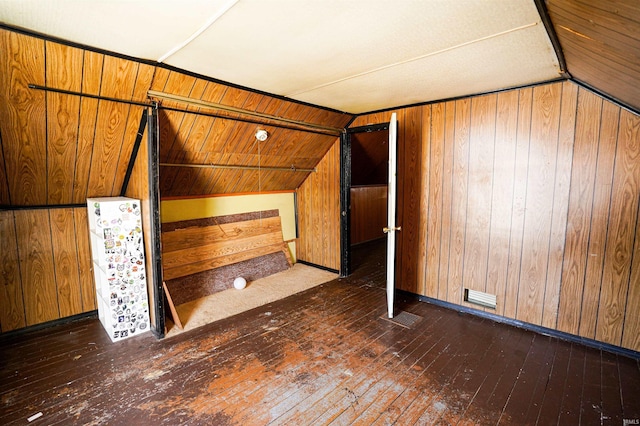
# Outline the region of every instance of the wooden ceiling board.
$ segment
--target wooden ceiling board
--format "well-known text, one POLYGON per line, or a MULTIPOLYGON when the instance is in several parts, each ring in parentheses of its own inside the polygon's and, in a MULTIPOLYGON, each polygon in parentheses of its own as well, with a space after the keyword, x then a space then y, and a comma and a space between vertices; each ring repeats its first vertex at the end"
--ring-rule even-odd
POLYGON ((565 57, 569 73, 576 79, 635 109, 640 110, 640 36, 640 3, 634 0, 600 0, 591 2, 559 0, 546 0, 547 8, 565 57))
MULTIPOLYGON (((312 168, 317 164, 335 140, 336 136, 329 136, 272 125, 276 121, 266 118, 245 117, 251 120, 260 121, 266 124, 233 120, 241 114, 212 110, 203 107, 198 110, 204 113, 213 113, 230 118, 216 118, 200 115, 193 121, 182 116, 191 114, 172 111, 163 111, 162 126, 179 126, 179 131, 165 129, 161 134, 161 144, 173 137, 171 148, 161 148, 161 162, 192 164, 215 164, 233 166, 255 166, 312 168), (261 142, 260 157, 254 133, 259 129, 266 129, 270 135, 266 142, 261 142)), ((161 180, 170 180, 171 184, 161 182, 161 196, 170 197, 201 194, 210 191, 227 193, 248 192, 254 188, 258 190, 261 186, 278 189, 295 189, 294 185, 303 180, 308 173, 298 172, 296 178, 283 177, 293 172, 261 171, 259 184, 255 178, 256 172, 249 170, 230 170, 161 166, 161 180)), ((219 99, 199 97, 203 100, 298 121, 328 126, 342 126, 351 120, 351 116, 280 99, 232 87, 226 87, 223 93, 218 91, 219 99)), ((187 104, 163 99, 162 105, 184 109, 187 104)))
MULTIPOLYGON (((128 101, 146 102, 151 89, 240 108, 300 122, 301 126, 286 123, 287 129, 276 119, 254 117, 162 99, 160 111, 160 161, 191 164, 215 164, 310 168, 315 166, 336 138, 303 129, 304 123, 341 129, 352 119, 351 115, 319 108, 215 82, 122 57, 99 53, 7 30, 0 30, 2 45, 8 47, 0 52, 0 133, 1 139, 0 204, 20 206, 84 204, 87 197, 120 195, 133 151, 144 107, 108 99, 113 98, 128 101), (266 129, 271 137, 261 145, 259 157, 255 133, 258 128, 266 129), (72 92, 68 94, 29 88, 29 83, 72 92), (84 93, 101 97, 100 99, 71 94, 84 93), (217 114, 218 118, 201 114, 217 114)), ((197 169, 191 168, 161 167, 161 196, 189 195, 295 189, 309 172, 197 169)))

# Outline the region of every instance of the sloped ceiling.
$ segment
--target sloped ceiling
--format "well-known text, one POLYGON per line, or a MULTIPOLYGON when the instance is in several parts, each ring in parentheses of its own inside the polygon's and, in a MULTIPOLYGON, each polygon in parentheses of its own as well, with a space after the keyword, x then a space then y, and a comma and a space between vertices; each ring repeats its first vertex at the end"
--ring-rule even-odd
POLYGON ((547 0, 547 7, 549 14, 562 48, 568 70, 573 78, 640 112, 640 0, 577 0, 573 1, 561 0, 547 0))
POLYGON ((186 0, 88 1, 74 0, 2 0, 0 8, 0 110, 0 206, 28 206, 82 203, 86 197, 119 195, 125 183, 144 107, 31 89, 32 84, 144 103, 160 101, 160 152, 162 197, 296 189, 357 113, 510 88, 569 75, 636 110, 640 110, 640 8, 638 0, 547 0, 545 4, 568 67, 563 70, 537 8, 542 0, 393 1, 389 0, 319 1, 279 0, 186 0), (196 101, 243 109, 260 117, 168 99, 161 94, 177 95, 196 101), (175 166, 209 164, 246 167, 233 170, 175 166), (257 129, 268 130, 269 140, 259 144, 254 136, 257 129), (290 168, 290 172, 273 171, 268 168, 290 168))
POLYGON ((460 0, 452 1, 334 0, 312 1, 288 0, 189 0, 183 1, 153 0, 123 1, 43 0, 39 1, 3 0, 0 10, 0 21, 62 39, 138 58, 165 63, 188 71, 277 95, 350 113, 359 113, 409 104, 491 91, 554 79, 560 76, 558 61, 547 33, 533 0, 460 0))

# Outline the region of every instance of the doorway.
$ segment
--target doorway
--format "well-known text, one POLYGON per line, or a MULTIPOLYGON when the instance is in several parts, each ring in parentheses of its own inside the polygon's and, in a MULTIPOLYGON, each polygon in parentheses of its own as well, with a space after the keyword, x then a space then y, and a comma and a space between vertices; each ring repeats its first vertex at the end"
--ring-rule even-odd
POLYGON ((341 230, 341 261, 340 276, 347 276, 358 267, 358 256, 353 257, 354 247, 359 253, 367 252, 367 246, 371 246, 371 254, 380 253, 380 264, 385 264, 385 236, 383 229, 387 223, 387 199, 389 156, 389 122, 350 129, 342 135, 341 142, 341 230))

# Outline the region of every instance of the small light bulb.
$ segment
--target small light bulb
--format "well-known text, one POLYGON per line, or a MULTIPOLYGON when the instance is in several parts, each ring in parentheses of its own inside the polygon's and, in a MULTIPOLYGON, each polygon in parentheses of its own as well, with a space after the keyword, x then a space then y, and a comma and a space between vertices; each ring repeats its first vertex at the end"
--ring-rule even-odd
POLYGON ((256 139, 257 139, 260 141, 265 141, 268 137, 268 132, 265 130, 260 129, 259 131, 258 129, 255 135, 256 139))

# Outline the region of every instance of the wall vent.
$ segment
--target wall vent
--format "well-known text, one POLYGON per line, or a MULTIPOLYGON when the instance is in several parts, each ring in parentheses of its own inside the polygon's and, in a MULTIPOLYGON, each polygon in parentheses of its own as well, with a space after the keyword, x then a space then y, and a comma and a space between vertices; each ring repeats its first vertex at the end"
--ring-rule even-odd
POLYGON ((494 295, 474 290, 468 289, 464 289, 464 301, 475 304, 480 305, 487 308, 496 309, 496 295, 494 295))

